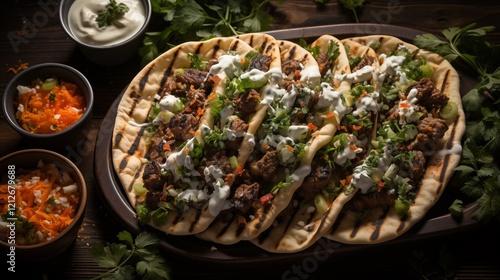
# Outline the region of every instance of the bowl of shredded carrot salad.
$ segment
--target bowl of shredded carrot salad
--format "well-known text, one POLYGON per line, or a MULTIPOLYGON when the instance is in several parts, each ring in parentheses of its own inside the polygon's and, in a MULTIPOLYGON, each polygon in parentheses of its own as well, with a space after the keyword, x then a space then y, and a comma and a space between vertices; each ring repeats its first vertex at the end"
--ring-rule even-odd
POLYGON ((60 147, 62 151, 67 144, 73 147, 86 138, 92 115, 93 99, 93 92, 90 83, 81 72, 67 65, 55 63, 45 63, 32 66, 16 74, 10 81, 4 91, 2 102, 3 115, 12 128, 26 140, 29 148, 42 148, 56 150, 52 147, 60 147))
POLYGON ((68 159, 53 151, 38 149, 28 149, 12 153, 0 159, 0 171, 2 175, 0 183, 0 246, 9 248, 15 246, 16 254, 29 256, 49 254, 56 255, 62 252, 72 243, 76 236, 83 220, 87 197, 86 185, 83 176, 76 166, 68 159))
POLYGON ((16 118, 24 130, 32 133, 43 134, 52 134, 64 130, 72 125, 81 118, 86 108, 86 102, 77 85, 63 80, 61 81, 56 77, 51 77, 44 80, 38 79, 34 80, 30 86, 20 85, 17 87, 18 93, 16 118))

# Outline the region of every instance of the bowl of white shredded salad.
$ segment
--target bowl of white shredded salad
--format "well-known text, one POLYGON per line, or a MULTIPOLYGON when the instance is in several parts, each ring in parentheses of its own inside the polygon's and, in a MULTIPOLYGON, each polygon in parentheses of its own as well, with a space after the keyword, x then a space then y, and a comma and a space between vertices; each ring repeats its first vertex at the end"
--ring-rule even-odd
POLYGON ((0 181, 0 247, 10 253, 15 253, 16 257, 31 259, 54 257, 65 251, 72 243, 76 237, 83 221, 87 198, 86 184, 83 176, 76 165, 68 159, 53 151, 40 149, 27 149, 8 154, 0 159, 0 169, 2 175, 0 181))

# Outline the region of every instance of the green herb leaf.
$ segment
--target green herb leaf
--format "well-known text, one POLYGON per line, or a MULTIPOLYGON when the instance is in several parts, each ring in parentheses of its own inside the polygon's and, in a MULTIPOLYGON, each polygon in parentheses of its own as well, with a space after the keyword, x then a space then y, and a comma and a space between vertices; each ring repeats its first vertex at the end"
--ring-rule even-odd
POLYGON ((171 279, 170 274, 170 269, 165 260, 159 253, 157 246, 158 242, 158 237, 148 232, 143 232, 138 235, 134 241, 131 234, 127 231, 123 231, 118 234, 118 239, 126 244, 116 243, 106 244, 106 246, 102 244, 96 244, 92 246, 92 256, 97 261, 100 266, 111 269, 93 279, 135 279, 135 276, 139 276, 143 279, 171 279))
POLYGON ((356 8, 362 7, 364 3, 367 0, 339 0, 339 2, 343 7, 352 11, 355 17, 357 23, 358 22, 359 24, 359 20, 357 15, 356 8))
POLYGON ((163 259, 156 258, 146 261, 138 261, 136 268, 139 276, 141 276, 143 280, 169 279, 171 279, 169 275, 170 269, 166 265, 165 261, 163 259))
POLYGON ((113 21, 121 17, 130 10, 129 9, 124 3, 117 3, 116 0, 110 0, 108 5, 106 6, 106 10, 100 12, 97 17, 96 20, 97 22, 99 27, 102 28, 111 25, 113 21))
MULTIPOLYGON (((214 0, 201 1, 189 0, 176 1, 158 0, 151 0, 153 9, 153 13, 158 15, 164 19, 164 23, 163 30, 157 30, 147 33, 143 41, 143 45, 140 50, 143 66, 162 53, 174 46, 189 41, 196 41, 208 39, 217 36, 231 36, 244 33, 259 32, 269 30, 272 17, 265 10, 270 1, 266 0, 243 1, 237 0, 222 1, 214 0)), ((281 4, 285 0, 279 0, 275 3, 281 4)))
POLYGON ((133 240, 132 236, 129 232, 125 231, 123 231, 118 234, 118 238, 120 241, 124 241, 127 245, 132 246, 133 244, 133 240))
POLYGON ((91 247, 91 253, 95 260, 96 259, 99 265, 106 268, 113 268, 118 266, 121 264, 122 260, 126 258, 131 252, 128 250, 126 245, 113 243, 106 246, 101 245, 103 244, 96 244, 91 247))
POLYGON ((449 210, 452 216, 457 219, 462 217, 464 209, 463 205, 463 201, 456 199, 449 208, 449 210))

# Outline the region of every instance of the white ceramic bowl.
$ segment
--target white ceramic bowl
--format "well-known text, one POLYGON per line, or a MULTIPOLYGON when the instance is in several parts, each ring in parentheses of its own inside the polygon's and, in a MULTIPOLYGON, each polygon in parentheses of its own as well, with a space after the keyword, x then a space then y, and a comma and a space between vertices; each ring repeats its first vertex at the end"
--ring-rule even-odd
POLYGON ((144 13, 145 18, 144 22, 138 31, 126 40, 115 44, 107 45, 90 44, 79 39, 72 31, 70 25, 69 14, 71 5, 76 1, 74 0, 60 0, 59 14, 61 25, 68 36, 74 41, 85 56, 94 63, 102 65, 115 65, 123 63, 138 55, 138 50, 141 45, 144 33, 145 33, 149 22, 150 21, 152 8, 149 0, 137 0, 143 5, 145 14, 144 13))

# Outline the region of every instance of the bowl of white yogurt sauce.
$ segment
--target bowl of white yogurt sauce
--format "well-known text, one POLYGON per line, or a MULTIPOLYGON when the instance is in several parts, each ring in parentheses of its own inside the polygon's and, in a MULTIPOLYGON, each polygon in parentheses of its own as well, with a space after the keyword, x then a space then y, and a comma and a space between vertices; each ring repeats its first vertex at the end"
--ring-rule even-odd
POLYGON ((131 59, 137 54, 151 16, 151 4, 149 0, 60 0, 59 13, 61 25, 68 36, 74 41, 85 56, 94 63, 102 65, 115 65, 123 63, 131 59))

